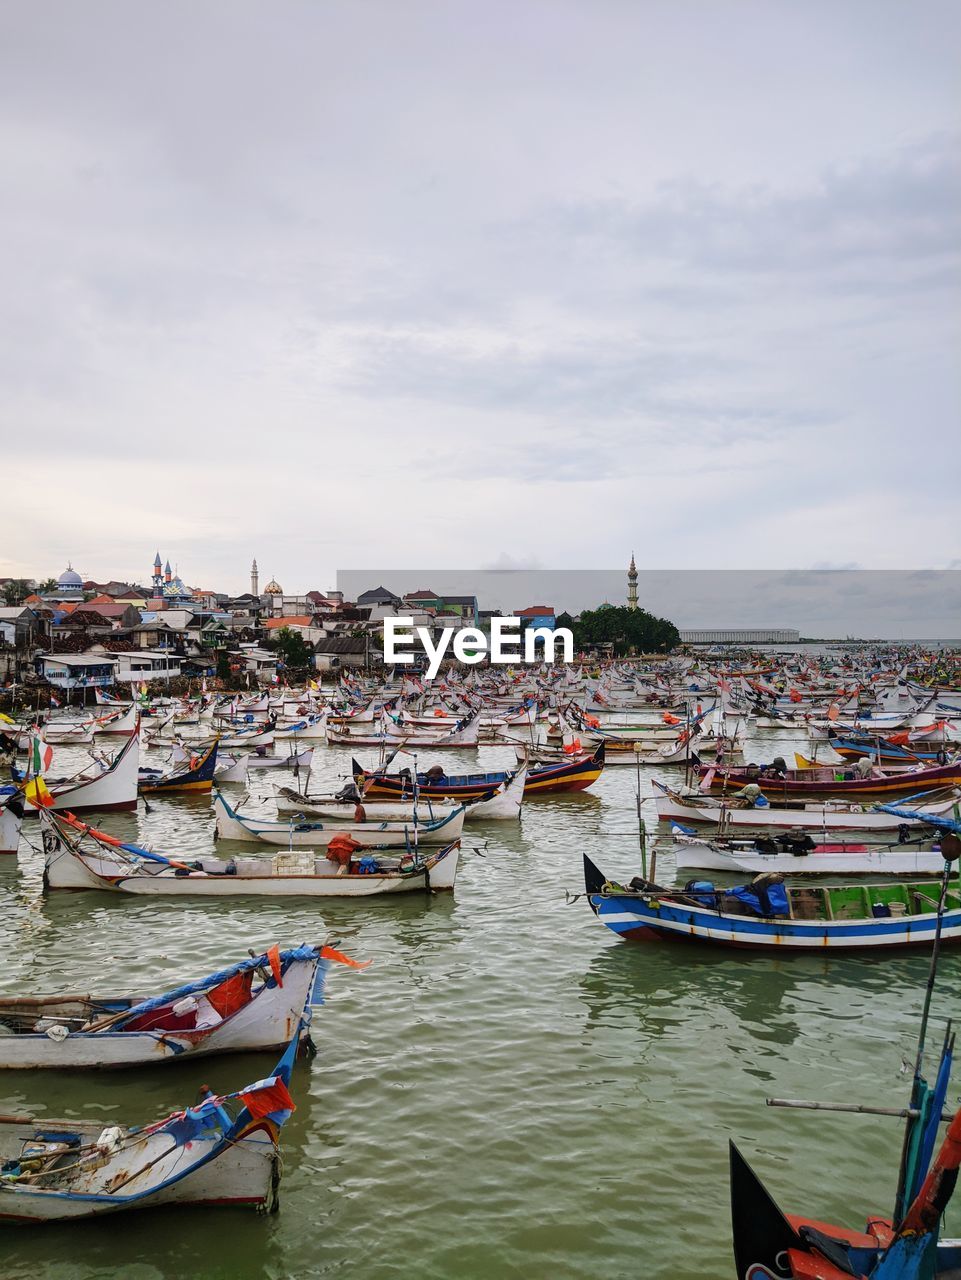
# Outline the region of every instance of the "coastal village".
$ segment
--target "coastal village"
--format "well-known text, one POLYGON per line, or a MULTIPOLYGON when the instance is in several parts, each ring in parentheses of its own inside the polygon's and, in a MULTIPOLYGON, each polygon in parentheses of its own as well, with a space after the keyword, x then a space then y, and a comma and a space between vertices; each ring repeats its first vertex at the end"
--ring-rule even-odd
MULTIPOLYGON (((490 621, 500 611, 485 609, 477 595, 440 595, 427 586, 399 596, 379 582, 349 601, 337 589, 289 594, 273 576, 262 587, 256 559, 251 564, 249 590, 238 595, 191 587, 157 551, 146 584, 86 579, 70 563, 56 579, 0 579, 0 682, 46 684, 58 690, 79 691, 122 684, 171 686, 171 681, 205 679, 221 682, 221 687, 255 687, 275 683, 287 672, 322 672, 382 667, 384 619, 405 616, 437 638, 444 629, 470 627, 489 633, 490 621)), ((798 642, 798 631, 786 629, 699 630, 679 633, 672 628, 667 639, 686 644, 788 644, 798 642)), ((578 621, 553 603, 519 602, 513 612, 523 628, 552 628, 578 621)), ((637 570, 633 555, 626 576, 626 609, 638 611, 637 570)), ((614 656, 612 643, 585 643, 581 656, 590 659, 614 656)))

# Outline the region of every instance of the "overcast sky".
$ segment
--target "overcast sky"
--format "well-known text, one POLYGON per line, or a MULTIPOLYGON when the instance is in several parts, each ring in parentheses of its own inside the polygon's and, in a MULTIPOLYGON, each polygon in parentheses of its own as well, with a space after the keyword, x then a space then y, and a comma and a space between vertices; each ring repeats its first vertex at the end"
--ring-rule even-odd
POLYGON ((57 575, 69 557, 84 576, 145 578, 158 546, 192 586, 242 589, 252 556, 289 591, 333 587, 336 569, 360 565, 620 567, 635 550, 640 568, 942 567, 961 564, 958 511, 961 5, 933 0, 625 0, 333 3, 62 1, 5 5, 0 16, 0 242, 4 516, 0 574, 57 575))

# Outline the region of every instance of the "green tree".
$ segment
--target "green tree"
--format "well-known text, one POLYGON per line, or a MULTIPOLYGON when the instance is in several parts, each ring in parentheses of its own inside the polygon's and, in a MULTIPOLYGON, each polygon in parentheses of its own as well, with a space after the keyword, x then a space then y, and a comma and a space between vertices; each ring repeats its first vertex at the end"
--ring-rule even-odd
POLYGON ((3 585, 2 592, 5 604, 10 607, 14 607, 23 603, 30 590, 27 580, 23 579, 12 579, 3 585))
POLYGON ((287 627, 283 627, 278 630, 275 640, 276 649, 287 668, 305 668, 312 665, 312 652, 299 631, 293 631, 287 627))
POLYGON ((604 604, 597 609, 583 612, 579 621, 573 625, 575 645, 579 648, 606 643, 612 644, 616 656, 623 656, 632 652, 668 652, 681 642, 676 626, 666 619, 658 618, 644 610, 604 604))

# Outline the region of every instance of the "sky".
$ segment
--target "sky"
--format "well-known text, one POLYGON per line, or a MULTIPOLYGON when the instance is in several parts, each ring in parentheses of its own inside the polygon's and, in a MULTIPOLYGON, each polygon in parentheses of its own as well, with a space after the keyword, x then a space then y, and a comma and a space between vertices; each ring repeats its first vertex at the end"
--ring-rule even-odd
POLYGON ((0 265, 0 352, 5 526, 0 574, 55 577, 70 560, 85 577, 146 579, 157 548, 193 587, 244 590, 252 557, 289 592, 333 588, 337 569, 359 565, 584 569, 625 566, 633 550, 640 569, 940 569, 961 566, 957 501, 961 343, 961 7, 952 0, 723 0, 336 1, 54 1, 0 12, 0 265))

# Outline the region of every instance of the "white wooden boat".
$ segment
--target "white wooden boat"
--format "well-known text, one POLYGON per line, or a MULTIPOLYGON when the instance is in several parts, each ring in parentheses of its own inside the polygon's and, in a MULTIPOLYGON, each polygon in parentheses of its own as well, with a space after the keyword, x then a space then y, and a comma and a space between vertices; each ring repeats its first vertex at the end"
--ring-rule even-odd
MULTIPOLYGON (((91 769, 72 778, 58 781, 46 779, 47 786, 53 798, 52 809, 59 812, 115 811, 134 809, 137 803, 139 759, 139 735, 135 732, 124 743, 112 760, 97 764, 91 769)), ((36 812, 39 807, 27 801, 27 812, 36 812)))
POLYGON ((0 854, 17 854, 25 803, 19 788, 12 786, 2 786, 0 790, 0 854))
POLYGON ((97 718, 93 729, 97 735, 128 735, 134 732, 137 728, 140 713, 137 703, 131 702, 127 707, 122 705, 117 709, 97 718))
MULTIPOLYGON (((782 805, 770 804, 762 808, 756 808, 732 795, 725 799, 707 794, 684 795, 652 779, 659 820, 686 824, 707 824, 717 827, 719 834, 729 830, 803 829, 810 831, 868 831, 882 833, 896 831, 902 826, 913 827, 925 825, 922 821, 883 812, 870 800, 862 804, 851 801, 798 801, 782 805)), ((918 807, 918 811, 934 817, 950 815, 959 800, 953 791, 948 798, 918 807)))
POLYGON ((848 842, 815 843, 768 836, 754 840, 736 839, 704 840, 676 833, 673 850, 678 871, 690 869, 758 873, 776 873, 807 876, 832 874, 861 875, 941 875, 945 861, 939 847, 930 843, 882 845, 848 842))
POLYGON ((272 768, 309 769, 312 762, 314 748, 310 747, 303 750, 285 755, 262 755, 257 752, 251 752, 244 757, 245 763, 248 770, 260 770, 272 768))
POLYGON ((435 850, 390 856, 363 852, 345 866, 305 849, 280 853, 272 857, 177 859, 118 842, 76 820, 43 812, 46 889, 93 889, 147 896, 192 897, 367 897, 396 893, 453 890, 460 848, 459 840, 435 850))
MULTIPOLYGON (((489 798, 465 803, 464 821, 517 820, 520 815, 528 769, 524 766, 498 785, 489 798)), ((309 818, 352 820, 358 799, 339 799, 335 796, 310 798, 287 788, 279 788, 276 792, 277 812, 284 815, 302 815, 309 818)), ((363 800, 362 802, 368 821, 412 822, 414 817, 413 800, 363 800)), ((417 814, 419 821, 434 820, 452 814, 457 807, 454 803, 424 798, 418 801, 417 814)))
POLYGON ((452 728, 445 728, 437 732, 404 729, 389 721, 382 733, 374 734, 340 732, 332 728, 328 722, 327 739, 329 744, 348 745, 352 747, 389 745, 394 746, 441 748, 457 748, 478 746, 480 727, 479 719, 475 716, 469 723, 460 722, 452 728))
POLYGON ((217 838, 275 845, 290 848, 325 848, 336 836, 349 835, 358 845, 368 848, 410 848, 417 845, 446 844, 461 837, 464 820, 464 807, 460 806, 433 821, 425 819, 427 809, 422 807, 418 822, 370 821, 359 823, 354 821, 352 812, 343 819, 312 820, 301 815, 290 815, 284 822, 247 817, 231 807, 223 795, 217 791, 214 796, 217 838))
POLYGON ((221 740, 221 746, 229 749, 234 748, 249 748, 261 746, 266 747, 273 745, 274 741, 274 731, 265 729, 261 726, 255 726, 249 729, 225 728, 222 733, 221 740))
POLYGON ((326 735, 326 713, 308 715, 284 724, 278 724, 274 731, 275 737, 278 741, 295 741, 315 739, 324 739, 326 735))
POLYGON ((127 1067, 228 1052, 279 1050, 291 1041, 310 1003, 319 1004, 318 972, 322 986, 321 950, 310 945, 246 959, 199 980, 154 997, 68 995, 0 997, 0 1069, 127 1067))
POLYGON ((44 742, 52 746, 65 745, 89 745, 93 743, 94 735, 94 725, 92 721, 49 721, 42 727, 42 737, 44 742))
POLYGON ((218 767, 214 776, 214 781, 217 786, 225 784, 244 784, 247 779, 247 756, 236 757, 222 753, 220 753, 218 767))
POLYGON ((160 1205, 223 1205, 275 1209, 280 1178, 279 1130, 295 1107, 287 1089, 297 1049, 299 1030, 270 1076, 232 1094, 215 1095, 208 1091, 198 1104, 148 1125, 134 1127, 21 1116, 0 1116, 0 1220, 11 1223, 63 1222, 160 1205))

